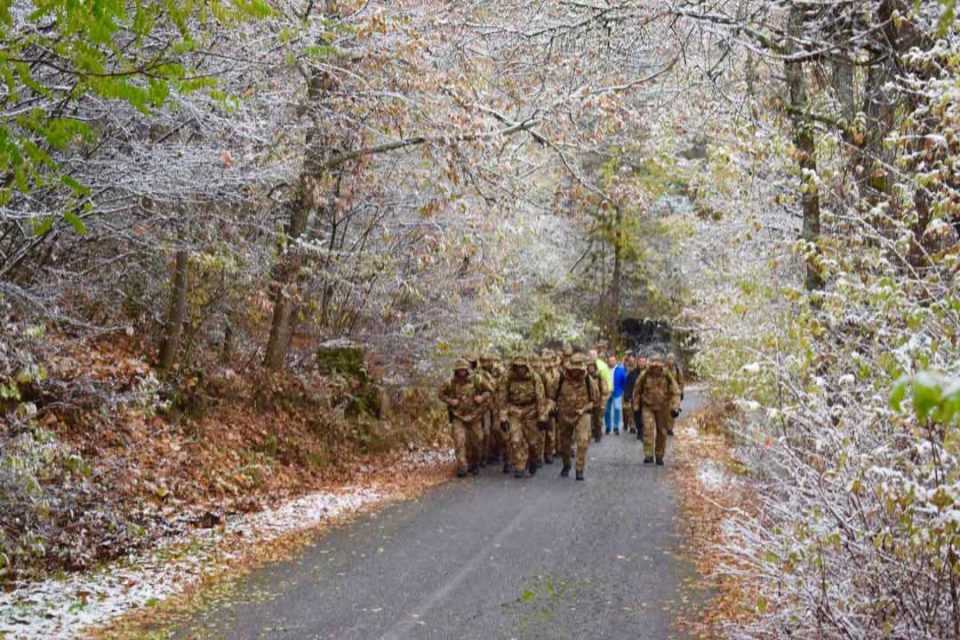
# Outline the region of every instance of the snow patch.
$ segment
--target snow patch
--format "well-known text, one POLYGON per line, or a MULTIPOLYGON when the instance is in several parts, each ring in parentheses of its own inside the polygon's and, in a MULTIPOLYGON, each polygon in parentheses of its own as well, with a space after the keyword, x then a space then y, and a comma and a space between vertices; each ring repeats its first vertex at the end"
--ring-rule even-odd
POLYGON ((732 479, 730 475, 713 461, 709 461, 697 471, 697 478, 703 487, 709 491, 714 492, 720 491, 732 483, 732 479))
MULTIPOLYGON (((65 578, 22 584, 9 593, 0 593, 0 637, 9 640, 25 640, 75 637, 86 628, 102 626, 114 618, 139 607, 150 606, 199 582, 205 575, 214 573, 223 562, 238 558, 237 553, 224 549, 225 543, 239 538, 246 541, 244 546, 267 543, 285 534, 315 527, 334 518, 391 498, 390 494, 360 487, 336 491, 323 491, 305 495, 272 509, 227 518, 224 527, 194 530, 166 540, 150 550, 136 554, 96 572, 69 575, 65 578)), ((445 450, 413 451, 396 464, 402 468, 409 469, 445 463, 452 459, 452 453, 445 450)))

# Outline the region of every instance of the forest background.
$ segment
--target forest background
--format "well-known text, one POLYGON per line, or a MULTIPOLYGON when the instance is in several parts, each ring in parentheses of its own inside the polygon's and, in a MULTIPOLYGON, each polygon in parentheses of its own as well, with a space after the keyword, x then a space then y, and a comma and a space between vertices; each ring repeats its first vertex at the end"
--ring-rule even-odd
POLYGON ((87 567, 160 538, 172 514, 260 508, 263 495, 296 494, 349 471, 352 460, 435 443, 444 420, 426 390, 463 351, 509 350, 605 337, 624 345, 649 326, 668 327, 719 404, 725 402, 739 470, 757 502, 726 521, 722 570, 754 586, 753 615, 727 628, 737 637, 960 637, 958 426, 960 395, 958 344, 960 41, 955 0, 633 0, 520 2, 173 0, 146 2, 0 1, 0 299, 4 337, 0 345, 0 502, 0 565, 8 582, 87 567), (346 339, 364 349, 363 368, 354 363, 346 339))

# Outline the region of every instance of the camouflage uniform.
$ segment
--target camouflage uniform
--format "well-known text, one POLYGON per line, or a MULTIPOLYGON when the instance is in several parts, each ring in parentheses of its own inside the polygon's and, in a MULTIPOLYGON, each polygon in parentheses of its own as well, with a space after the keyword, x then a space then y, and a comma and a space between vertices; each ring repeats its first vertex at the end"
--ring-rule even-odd
POLYGON ((547 404, 541 377, 535 373, 526 358, 516 357, 511 362, 511 367, 500 390, 501 423, 505 423, 509 429, 510 443, 510 452, 516 477, 523 477, 525 467, 532 474, 536 472, 538 457, 542 449, 541 436, 541 427, 546 428, 547 404))
POLYGON ((499 390, 502 384, 504 373, 497 358, 491 354, 484 354, 481 358, 481 374, 494 391, 487 409, 483 415, 483 426, 485 438, 485 447, 484 454, 488 463, 496 463, 502 455, 505 463, 509 463, 508 444, 508 439, 499 428, 499 390))
POLYGON ((655 455, 657 464, 663 464, 667 433, 672 418, 679 414, 680 406, 680 388, 672 372, 661 362, 651 362, 638 379, 634 391, 634 406, 640 406, 644 427, 644 450, 646 463, 653 462, 655 455))
POLYGON ((541 359, 544 388, 547 400, 548 425, 543 438, 544 445, 542 455, 543 462, 551 465, 556 451, 557 435, 556 404, 558 386, 561 375, 560 371, 556 364, 556 360, 553 352, 545 351, 541 359))
POLYGON ((595 442, 600 442, 603 434, 603 401, 609 394, 606 383, 603 377, 596 368, 596 363, 587 361, 587 374, 593 381, 599 390, 599 394, 595 402, 595 406, 591 416, 591 429, 595 442), (592 372, 589 370, 593 368, 592 372))
POLYGON ((580 356, 574 356, 564 370, 558 383, 557 405, 559 450, 563 463, 561 476, 568 477, 571 466, 572 444, 576 442, 576 478, 582 481, 589 443, 591 426, 591 417, 601 393, 595 380, 586 375, 585 360, 580 356))
POLYGON ((467 472, 478 473, 482 439, 482 414, 492 394, 492 388, 483 380, 471 371, 469 362, 459 359, 455 365, 453 378, 442 386, 440 396, 441 400, 446 403, 450 410, 452 430, 457 461, 457 475, 463 477, 467 472))

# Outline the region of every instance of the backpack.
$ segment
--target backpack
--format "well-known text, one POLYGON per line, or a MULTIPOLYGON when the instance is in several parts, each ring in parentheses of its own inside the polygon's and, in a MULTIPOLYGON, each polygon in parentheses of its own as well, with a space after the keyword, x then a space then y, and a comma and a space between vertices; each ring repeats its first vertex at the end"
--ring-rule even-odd
MULTIPOLYGON (((591 386, 589 382, 589 375, 584 374, 583 379, 588 398, 590 402, 594 402, 591 386)), ((565 379, 565 376, 563 372, 561 372, 557 390, 557 402, 559 400, 565 379)))

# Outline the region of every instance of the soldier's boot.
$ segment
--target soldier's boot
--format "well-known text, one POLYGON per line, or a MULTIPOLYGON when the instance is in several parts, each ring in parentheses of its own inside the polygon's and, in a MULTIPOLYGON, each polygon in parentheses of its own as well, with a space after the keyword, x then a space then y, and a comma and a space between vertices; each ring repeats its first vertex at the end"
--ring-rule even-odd
POLYGON ((645 464, 652 464, 654 461, 654 457, 652 456, 645 456, 643 462, 645 464))
POLYGON ((459 478, 463 478, 467 476, 467 469, 458 468, 456 472, 456 476, 459 478))
POLYGON ((528 470, 530 475, 533 476, 535 475, 539 466, 536 461, 532 461, 528 463, 528 470))
POLYGON ((576 471, 576 480, 579 481, 583 481, 584 479, 584 472, 582 471, 576 471))
POLYGON ((503 467, 503 473, 506 474, 510 473, 513 469, 512 465, 509 461, 505 461, 503 467))
POLYGON ((571 465, 569 464, 564 464, 561 470, 560 475, 562 477, 569 477, 569 474, 571 469, 571 465))
POLYGON ((656 460, 656 465, 661 466, 665 465, 664 464, 664 460, 663 457, 657 457, 656 460))
POLYGON ((552 454, 545 454, 543 460, 544 464, 551 465, 554 463, 554 459, 552 454))
POLYGON ((520 469, 515 469, 514 472, 514 478, 519 479, 524 478, 525 474, 524 470, 520 469))
POLYGON ((469 473, 473 475, 478 475, 479 473, 479 467, 483 465, 481 464, 476 464, 476 463, 471 465, 468 469, 469 473))
POLYGON ((674 436, 674 430, 671 428, 667 430, 667 435, 670 436, 674 436))

